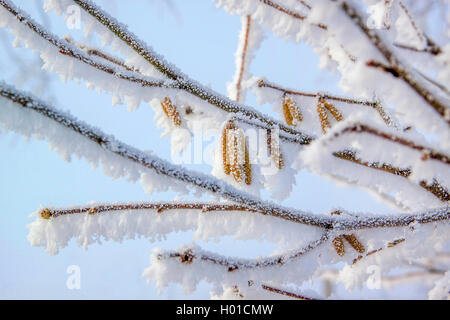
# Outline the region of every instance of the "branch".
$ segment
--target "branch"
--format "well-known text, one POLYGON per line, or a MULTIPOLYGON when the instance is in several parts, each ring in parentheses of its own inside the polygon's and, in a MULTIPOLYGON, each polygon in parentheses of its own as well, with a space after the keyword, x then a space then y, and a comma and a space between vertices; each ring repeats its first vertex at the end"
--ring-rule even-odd
MULTIPOLYGON (((13 15, 21 22, 37 34, 59 49, 59 53, 68 56, 72 57, 97 69, 119 78, 125 80, 137 83, 144 87, 158 87, 184 90, 189 93, 228 113, 235 113, 247 117, 251 120, 257 120, 269 127, 278 126, 280 130, 290 134, 296 138, 300 144, 308 144, 313 138, 293 128, 286 126, 280 122, 253 109, 253 108, 241 105, 201 85, 175 70, 172 66, 154 53, 132 35, 125 37, 123 41, 132 43, 132 48, 140 54, 159 71, 166 70, 161 66, 166 66, 167 72, 165 75, 173 80, 154 80, 150 78, 141 76, 135 72, 124 72, 104 64, 81 51, 47 32, 24 13, 15 7, 7 0, 0 0, 0 5, 13 15), (179 76, 174 80, 174 74, 179 76)), ((127 32, 121 30, 119 25, 113 24, 121 32, 127 32)))
POLYGON ((150 155, 117 140, 113 137, 95 129, 67 114, 56 110, 28 95, 17 91, 7 86, 0 84, 0 96, 14 102, 16 106, 35 112, 80 135, 96 144, 103 149, 122 158, 132 162, 143 168, 149 169, 156 173, 215 194, 229 200, 237 203, 263 215, 267 215, 298 223, 329 229, 342 230, 387 227, 395 227, 406 226, 413 222, 426 223, 441 221, 450 219, 450 207, 437 208, 421 213, 382 217, 378 216, 368 216, 357 218, 350 218, 319 216, 300 210, 284 207, 274 203, 258 199, 227 184, 222 181, 210 176, 184 169, 180 166, 174 165, 155 156, 150 155))
POLYGON ((328 240, 329 236, 329 232, 327 230, 319 239, 312 241, 306 246, 299 249, 282 254, 265 258, 253 259, 242 259, 230 258, 203 251, 197 252, 192 248, 181 251, 168 252, 163 254, 158 254, 157 258, 158 260, 169 259, 180 259, 181 262, 189 264, 196 260, 210 263, 227 268, 228 273, 238 270, 273 267, 274 266, 281 266, 299 258, 317 248, 328 240))
POLYGON ((333 95, 322 93, 318 93, 304 92, 291 89, 280 86, 266 81, 262 79, 257 82, 258 87, 264 87, 273 89, 282 92, 286 94, 303 96, 308 97, 315 97, 320 98, 326 100, 332 100, 349 104, 352 104, 368 106, 374 108, 380 115, 384 122, 388 125, 392 125, 393 121, 385 111, 382 107, 378 101, 372 101, 359 99, 355 99, 333 95))
POLYGON ((389 64, 389 68, 392 68, 397 77, 410 87, 414 91, 431 107, 450 125, 449 107, 420 83, 416 78, 413 72, 408 69, 382 39, 376 31, 368 28, 363 18, 355 8, 351 7, 345 0, 341 5, 341 7, 344 12, 366 36, 370 42, 374 45, 377 50, 382 54, 389 64))
POLYGON ((96 214, 106 212, 111 212, 129 210, 155 210, 159 213, 163 213, 164 211, 183 210, 199 210, 204 213, 218 211, 238 211, 255 212, 255 211, 244 206, 233 204, 198 203, 186 203, 158 202, 156 203, 143 202, 139 203, 106 204, 103 205, 85 206, 76 208, 64 209, 46 209, 41 210, 41 217, 45 219, 56 218, 60 216, 85 213, 96 214))
POLYGON ((359 263, 358 262, 362 259, 369 256, 382 251, 386 249, 387 248, 391 248, 396 246, 406 241, 404 238, 399 238, 401 239, 398 239, 388 242, 386 247, 382 248, 375 249, 370 251, 366 254, 363 256, 361 255, 356 258, 353 260, 353 264, 359 263))
MULTIPOLYGON (((442 53, 442 49, 422 31, 419 28, 413 18, 411 14, 406 6, 403 2, 404 1, 399 1, 399 4, 401 8, 405 13, 409 20, 419 39, 426 43, 426 48, 421 50, 417 50, 415 51, 420 51, 429 53, 433 55, 438 55, 442 53)), ((403 46, 399 46, 402 47, 406 49, 414 50, 412 47, 403 46)))
POLYGON ((365 133, 376 136, 381 138, 392 142, 397 143, 406 147, 423 153, 423 160, 425 161, 429 159, 435 160, 447 165, 450 165, 450 156, 442 153, 429 147, 417 144, 414 142, 401 137, 396 136, 382 131, 364 124, 360 123, 356 123, 351 126, 344 129, 340 132, 335 133, 334 136, 337 137, 348 132, 365 133))
POLYGON ((89 55, 93 55, 99 57, 119 66, 127 70, 127 71, 134 72, 140 74, 142 74, 139 70, 134 67, 128 66, 124 61, 101 50, 97 48, 95 48, 78 43, 74 42, 69 36, 67 36, 63 39, 65 40, 69 43, 74 45, 84 51, 89 55))
POLYGON ((178 84, 179 88, 227 112, 241 114, 251 119, 255 119, 270 126, 278 126, 280 130, 298 137, 298 139, 306 142, 311 140, 311 137, 293 128, 286 126, 282 123, 265 115, 250 107, 239 104, 216 92, 201 85, 197 82, 191 79, 186 75, 182 73, 158 55, 133 34, 128 31, 125 27, 117 22, 105 12, 90 2, 85 0, 72 0, 90 15, 107 28, 127 45, 151 64, 157 70, 164 75, 178 84))
MULTIPOLYGON (((355 153, 351 151, 346 150, 339 152, 334 152, 333 155, 338 158, 352 162, 366 167, 387 172, 400 177, 407 178, 411 176, 412 172, 410 168, 405 169, 397 168, 385 163, 371 162, 370 163, 356 157, 355 153)), ((419 182, 420 186, 431 193, 443 202, 450 201, 450 194, 447 189, 436 181, 435 181, 430 185, 425 181, 423 180, 419 182)))

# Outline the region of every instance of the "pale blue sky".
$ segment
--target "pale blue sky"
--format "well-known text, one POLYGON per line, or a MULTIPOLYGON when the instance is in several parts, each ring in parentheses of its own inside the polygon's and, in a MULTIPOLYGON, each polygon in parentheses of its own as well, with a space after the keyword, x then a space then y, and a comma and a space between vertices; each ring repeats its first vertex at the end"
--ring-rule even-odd
MULTIPOLYGON (((151 243, 147 240, 135 240, 122 243, 106 242, 102 245, 93 245, 86 252, 73 242, 56 256, 50 256, 40 247, 31 247, 26 238, 28 232, 26 225, 33 220, 28 215, 42 205, 63 206, 84 204, 90 201, 110 201, 165 200, 173 198, 173 193, 146 195, 139 185, 120 180, 114 180, 102 174, 101 168, 93 170, 84 160, 73 159, 71 163, 64 162, 57 154, 49 150, 47 142, 25 141, 20 135, 1 133, 0 138, 0 282, 0 299, 29 298, 35 299, 70 298, 133 298, 183 298, 184 294, 180 286, 172 286, 158 297, 154 284, 147 285, 141 274, 148 267, 151 250, 155 247, 174 248, 191 242, 191 233, 171 234, 165 242, 151 243), (70 265, 79 265, 81 269, 81 290, 66 289, 66 268, 70 265)), ((191 77, 223 93, 234 72, 234 57, 241 17, 228 15, 224 10, 215 8, 211 0, 172 1, 175 11, 171 11, 161 0, 105 1, 105 8, 123 22, 135 33, 191 77)), ((56 106, 70 112, 81 119, 100 128, 125 142, 146 150, 151 149, 166 159, 170 159, 168 138, 161 139, 153 121, 153 113, 147 104, 133 112, 127 112, 124 106, 111 107, 111 97, 87 89, 85 85, 72 82, 64 84, 54 75, 50 75, 52 80, 49 86, 57 101, 56 106)), ((280 40, 267 30, 267 35, 251 67, 252 74, 264 76, 283 85, 308 91, 325 90, 336 93, 342 93, 337 86, 338 76, 318 69, 318 60, 310 47, 280 40)), ((284 204, 323 212, 334 205, 356 210, 368 210, 379 212, 386 208, 364 192, 351 188, 340 188, 325 180, 302 172, 293 194, 284 204)), ((237 246, 239 255, 268 253, 274 246, 266 243, 248 242, 236 244, 228 238, 219 244, 203 244, 209 249, 235 255, 237 246)), ((16 68, 12 67, 11 57, 2 49, 0 53, 0 80, 13 82, 16 68)), ((62 36, 70 31, 79 40, 81 31, 74 32, 67 29, 62 19, 50 14, 52 31, 62 36)), ((42 21, 34 3, 42 0, 14 0, 38 21, 42 21)), ((199 291, 187 298, 208 298, 208 285, 202 284, 199 291)), ((33 56, 28 49, 17 48, 13 51, 28 59, 33 56)), ((1 30, 0 37, 12 42, 10 35, 1 30)), ((247 103, 256 106, 253 96, 249 94, 247 103)), ((271 106, 261 106, 261 110, 269 112, 271 106)))

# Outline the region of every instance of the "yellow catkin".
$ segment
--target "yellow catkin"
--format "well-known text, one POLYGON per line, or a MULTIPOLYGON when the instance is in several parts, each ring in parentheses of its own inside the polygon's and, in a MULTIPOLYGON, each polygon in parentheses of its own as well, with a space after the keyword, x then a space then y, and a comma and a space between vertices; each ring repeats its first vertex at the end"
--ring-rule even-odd
POLYGON ((267 129, 267 140, 268 152, 276 165, 278 169, 282 169, 284 165, 284 160, 280 150, 279 140, 278 137, 274 137, 273 135, 273 131, 269 129, 268 131, 267 129))
POLYGON ((232 121, 228 121, 224 128, 222 132, 221 140, 222 148, 222 158, 224 170, 224 174, 228 175, 231 173, 230 160, 229 162, 228 151, 228 145, 227 138, 228 132, 230 129, 234 129, 235 127, 234 123, 232 121))
POLYGON ((289 125, 295 125, 303 120, 303 116, 296 104, 290 97, 286 96, 284 96, 283 101, 283 111, 286 123, 289 125))
POLYGON ((230 164, 230 170, 233 177, 237 183, 240 183, 242 180, 244 172, 243 171, 243 156, 245 152, 245 144, 242 143, 241 130, 239 129, 228 130, 229 134, 229 142, 227 146, 229 148, 228 153, 230 164))
POLYGON ((341 236, 337 237, 335 237, 332 242, 335 250, 339 256, 343 256, 345 253, 345 251, 343 237, 341 236))
POLYGON ((163 110, 167 116, 173 123, 176 127, 181 125, 181 119, 179 114, 176 108, 172 103, 170 99, 171 98, 165 97, 161 103, 163 110))
POLYGON ((363 245, 357 238, 354 234, 349 234, 351 235, 343 235, 343 236, 347 242, 348 241, 351 246, 358 252, 360 253, 364 253, 365 251, 365 249, 363 245))
POLYGON ((246 184, 250 185, 252 180, 251 167, 248 149, 246 145, 245 136, 243 131, 239 128, 236 128, 227 130, 227 161, 229 161, 231 174, 238 184, 244 180, 246 184))
POLYGON ((45 208, 41 210, 40 213, 41 218, 49 220, 47 219, 50 219, 51 215, 51 213, 49 209, 45 208))
POLYGON ((325 107, 320 103, 317 106, 317 111, 320 121, 323 133, 326 134, 327 130, 331 127, 325 107))
POLYGON ((325 107, 333 116, 337 121, 341 121, 343 120, 343 116, 341 112, 333 105, 323 100, 321 101, 320 101, 325 107))

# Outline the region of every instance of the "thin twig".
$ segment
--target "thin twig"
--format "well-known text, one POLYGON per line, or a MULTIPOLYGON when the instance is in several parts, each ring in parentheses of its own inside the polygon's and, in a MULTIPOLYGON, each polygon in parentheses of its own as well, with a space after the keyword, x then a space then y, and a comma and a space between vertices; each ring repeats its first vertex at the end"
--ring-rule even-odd
POLYGON ((328 240, 329 236, 329 232, 327 230, 319 239, 312 241, 306 246, 294 251, 290 251, 286 253, 265 258, 251 259, 231 259, 226 257, 204 252, 196 253, 194 249, 186 249, 180 252, 177 251, 164 253, 157 256, 159 260, 170 258, 180 259, 182 263, 191 263, 198 260, 222 266, 226 268, 229 273, 238 270, 242 270, 280 266, 284 265, 303 256, 317 248, 328 240))
POLYGON ((58 209, 43 209, 49 211, 49 218, 56 218, 56 217, 74 214, 89 213, 101 213, 106 212, 127 211, 154 210, 158 213, 162 213, 166 211, 183 210, 199 210, 204 213, 211 212, 224 211, 228 212, 233 211, 256 212, 248 207, 233 204, 197 203, 191 203, 185 202, 181 203, 165 202, 141 202, 137 203, 107 204, 88 206, 84 206, 76 208, 64 209, 66 208, 58 209))
POLYGON ((243 48, 241 56, 241 64, 239 68, 239 72, 238 79, 236 85, 236 98, 235 100, 239 103, 241 99, 241 89, 242 81, 245 69, 245 60, 247 53, 251 23, 251 17, 247 14, 246 19, 243 43, 243 48))
POLYGON ((297 299, 302 300, 316 300, 316 299, 304 296, 305 295, 299 295, 299 294, 288 291, 270 286, 265 284, 262 284, 261 286, 263 290, 266 290, 270 292, 286 296, 297 299))
POLYGON ((378 112, 380 116, 387 125, 392 125, 393 121, 388 114, 387 114, 378 101, 373 101, 343 97, 322 93, 317 93, 305 92, 291 89, 283 87, 273 83, 261 79, 257 83, 258 87, 264 87, 276 90, 284 93, 285 94, 302 96, 309 97, 316 97, 320 98, 324 100, 332 100, 349 104, 352 104, 368 106, 374 108, 378 112))
MULTIPOLYGON (((397 168, 389 164, 376 162, 368 162, 361 159, 357 158, 355 153, 351 151, 346 150, 339 152, 334 152, 333 156, 364 166, 368 168, 379 170, 396 175, 401 177, 408 178, 412 173, 411 169, 408 168, 406 169, 397 168)), ((440 185, 435 179, 431 185, 423 180, 419 182, 419 186, 431 193, 436 197, 443 202, 450 201, 450 194, 445 186, 440 185)))

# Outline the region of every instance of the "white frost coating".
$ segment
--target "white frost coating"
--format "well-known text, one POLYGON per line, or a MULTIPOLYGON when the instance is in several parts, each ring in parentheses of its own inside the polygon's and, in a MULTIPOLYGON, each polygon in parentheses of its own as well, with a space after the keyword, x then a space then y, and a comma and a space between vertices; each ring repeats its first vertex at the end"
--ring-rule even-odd
MULTIPOLYGON (((297 284, 309 279, 319 265, 319 260, 317 256, 319 251, 309 253, 296 261, 283 266, 276 266, 264 268, 253 268, 228 272, 226 267, 218 265, 205 261, 198 261, 195 259, 191 264, 181 263, 179 258, 165 258, 163 250, 155 249, 152 254, 150 260, 150 266, 143 272, 148 281, 156 281, 156 285, 160 291, 170 283, 180 283, 184 288, 187 293, 194 291, 198 283, 203 280, 212 284, 215 295, 221 295, 224 287, 237 285, 240 289, 248 286, 248 280, 251 279, 255 285, 259 285, 268 279, 282 284, 292 279, 295 279, 294 283, 297 284), (164 258, 158 259, 160 253, 164 258)), ((223 258, 216 254, 205 251, 197 247, 190 247, 195 255, 205 255, 219 259, 223 258)), ((232 258, 227 259, 232 263, 236 261, 232 258)), ((181 252, 187 248, 180 248, 179 251, 181 252)), ((244 261, 241 258, 236 260, 244 261)))
POLYGON ((390 27, 390 11, 393 1, 380 0, 375 4, 368 6, 368 10, 369 15, 367 23, 369 27, 374 28, 381 29, 385 29, 390 27))
MULTIPOLYGON (((153 170, 138 165, 102 148, 97 144, 71 130, 56 123, 52 120, 36 112, 27 110, 17 105, 4 97, 0 97, 0 128, 6 131, 11 131, 29 138, 32 137, 38 140, 47 140, 50 144, 50 149, 54 150, 66 161, 70 161, 71 157, 75 156, 80 159, 83 158, 94 167, 101 166, 105 174, 115 179, 120 178, 125 178, 133 182, 140 180, 146 192, 151 193, 155 190, 161 192, 171 189, 175 191, 185 193, 187 192, 186 185, 173 179, 156 174, 153 170)), ((67 113, 66 116, 73 121, 78 121, 67 113)), ((111 136, 107 137, 115 141, 111 136)))
POLYGON ((382 248, 383 249, 378 252, 365 257, 354 264, 350 264, 346 266, 339 272, 338 281, 343 283, 347 289, 351 289, 355 287, 361 288, 369 278, 374 277, 373 270, 370 266, 376 266, 377 275, 385 275, 392 269, 403 266, 408 267, 412 262, 417 261, 421 258, 433 258, 437 251, 444 249, 450 240, 450 235, 447 231, 448 227, 448 223, 435 223, 437 224, 415 225, 410 229, 405 227, 403 230, 391 230, 393 237, 389 238, 389 232, 374 229, 369 231, 367 236, 369 239, 368 252, 382 248), (387 243, 393 240, 402 238, 406 240, 393 247, 388 247, 387 243))
MULTIPOLYGON (((332 235, 328 241, 310 252, 283 265, 279 265, 253 268, 254 260, 249 260, 233 258, 224 258, 214 253, 207 252, 197 247, 190 247, 194 256, 193 262, 187 263, 181 263, 180 258, 169 258, 162 250, 157 249, 152 253, 150 261, 151 265, 143 272, 149 281, 156 281, 157 287, 161 290, 170 283, 181 283, 187 292, 192 292, 200 281, 205 280, 214 285, 214 296, 221 296, 228 286, 238 286, 244 295, 248 289, 248 281, 251 280, 254 286, 258 286, 269 279, 281 285, 288 284, 299 286, 321 270, 342 261, 348 265, 339 273, 339 281, 344 283, 348 288, 362 285, 371 274, 366 272, 368 266, 373 265, 381 266, 381 272, 384 273, 395 267, 408 264, 411 258, 433 257, 435 250, 442 250, 450 239, 447 229, 449 224, 445 222, 418 226, 414 225, 409 227, 401 228, 361 230, 355 233, 368 252, 381 247, 381 251, 363 258, 353 265, 354 259, 360 255, 347 244, 345 257, 338 257, 331 244, 332 235), (226 261, 232 265, 242 263, 249 266, 227 273, 227 267, 215 264, 210 261, 200 260, 199 256, 206 256, 221 261, 226 261), (387 243, 397 239, 407 239, 403 242, 393 247, 387 247, 387 243)), ((181 253, 189 248, 183 247, 176 251, 181 253)))
MULTIPOLYGON (((171 135, 172 154, 179 153, 187 147, 195 130, 199 128, 206 130, 219 127, 221 117, 227 113, 222 110, 212 107, 206 102, 181 90, 169 89, 163 87, 178 87, 174 81, 165 80, 162 88, 144 87, 137 83, 118 78, 117 74, 124 74, 148 81, 159 81, 155 79, 143 77, 124 70, 102 59, 89 56, 84 52, 65 42, 62 44, 71 49, 76 55, 86 59, 90 59, 97 64, 103 64, 115 71, 113 76, 78 60, 60 53, 60 49, 44 40, 36 33, 31 32, 11 14, 3 9, 5 18, 10 19, 4 24, 10 28, 17 38, 24 40, 28 46, 40 52, 42 58, 45 62, 44 68, 57 73, 64 79, 82 79, 86 81, 89 88, 96 88, 111 93, 113 105, 125 102, 130 110, 137 108, 142 101, 149 102, 156 113, 157 124, 164 129, 163 135, 167 134, 171 135), (183 122, 182 127, 175 127, 161 111, 161 106, 157 101, 165 97, 170 97, 178 110, 183 122)), ((255 29, 251 34, 249 40, 249 54, 246 59, 250 59, 251 51, 255 51, 262 37, 262 34, 255 23, 255 29)), ((57 13, 65 11, 64 7, 73 1, 51 1, 46 4, 46 9, 53 8, 57 13)), ((104 27, 89 15, 85 18, 100 27, 104 27)), ((54 35, 46 34, 53 42, 62 43, 54 35)), ((105 29, 105 33, 112 33, 105 29)))
POLYGON ((430 290, 428 294, 428 298, 431 300, 450 300, 450 271, 447 271, 443 277, 435 282, 435 286, 430 290))
POLYGON ((246 16, 242 16, 241 21, 242 27, 239 36, 239 44, 235 56, 235 60, 236 70, 232 81, 226 85, 229 98, 238 102, 245 102, 245 95, 246 91, 244 87, 245 83, 251 76, 249 70, 251 62, 255 56, 255 52, 259 49, 260 45, 264 38, 264 34, 263 31, 258 24, 246 16), (238 83, 240 87, 238 91, 238 83))
POLYGON ((429 146, 418 133, 412 132, 403 133, 386 127, 383 123, 375 122, 372 118, 361 115, 354 115, 347 120, 337 124, 323 137, 313 142, 310 146, 300 153, 298 161, 304 166, 317 173, 332 177, 339 177, 361 186, 372 188, 389 199, 395 201, 402 209, 411 210, 439 207, 443 204, 439 199, 419 185, 420 181, 424 180, 431 184, 434 178, 445 186, 450 186, 450 172, 447 165, 434 160, 422 161, 423 153, 363 132, 348 132, 340 135, 342 130, 356 124, 361 123, 390 134, 420 143, 425 146, 429 146), (356 152, 357 157, 369 163, 376 162, 381 164, 385 163, 403 169, 411 168, 412 174, 407 178, 371 168, 332 156, 334 152, 339 152, 344 150, 350 150, 356 152))

